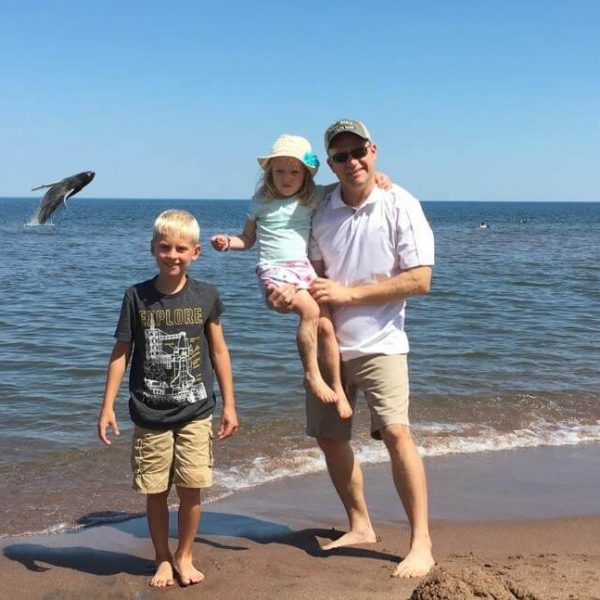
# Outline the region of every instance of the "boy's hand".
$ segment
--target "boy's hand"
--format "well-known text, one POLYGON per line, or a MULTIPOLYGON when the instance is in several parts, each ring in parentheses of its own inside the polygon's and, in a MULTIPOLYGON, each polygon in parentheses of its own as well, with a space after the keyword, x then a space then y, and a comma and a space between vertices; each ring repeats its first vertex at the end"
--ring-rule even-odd
POLYGON ((217 435, 219 440, 222 440, 232 436, 237 432, 238 426, 238 421, 235 409, 224 408, 222 413, 220 426, 217 435))
POLYGON ((392 182, 389 177, 385 174, 380 172, 376 172, 375 177, 375 182, 378 187, 388 191, 392 186, 392 182))
POLYGON ((110 427, 115 436, 119 436, 120 433, 115 414, 113 410, 102 410, 98 422, 98 437, 105 445, 111 445, 111 441, 108 439, 106 429, 110 427))
POLYGON ((221 234, 217 234, 211 238, 211 244, 214 249, 218 251, 225 251, 229 248, 230 242, 228 236, 221 234))

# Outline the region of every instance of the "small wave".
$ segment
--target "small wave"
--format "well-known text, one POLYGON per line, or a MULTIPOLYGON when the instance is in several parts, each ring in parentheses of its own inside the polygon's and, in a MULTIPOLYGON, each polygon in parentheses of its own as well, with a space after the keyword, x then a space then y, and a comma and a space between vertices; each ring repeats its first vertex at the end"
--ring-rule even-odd
MULTIPOLYGON (((600 442, 600 421, 594 424, 584 425, 577 423, 539 421, 533 426, 510 432, 500 432, 490 427, 470 424, 443 424, 435 423, 416 426, 412 429, 418 441, 418 447, 422 456, 435 457, 453 454, 473 454, 522 448, 570 446, 579 444, 600 442)), ((215 501, 241 490, 285 478, 320 472, 326 469, 322 453, 316 448, 295 450, 276 458, 258 457, 248 463, 235 466, 223 471, 217 469, 215 478, 225 490, 210 500, 215 501)), ((355 441, 353 447, 356 456, 360 463, 388 463, 389 457, 383 444, 370 441, 355 441)))
POLYGON ((288 477, 318 472, 325 469, 325 462, 319 449, 314 448, 290 451, 287 455, 275 458, 257 457, 247 463, 232 467, 218 474, 216 478, 226 488, 233 492, 250 487, 261 485, 268 482, 288 477))
POLYGON ((423 456, 439 456, 462 453, 467 454, 525 448, 548 446, 555 447, 576 445, 586 443, 600 442, 600 423, 585 425, 574 423, 539 421, 534 425, 523 429, 502 433, 490 428, 478 426, 478 435, 447 436, 444 440, 426 440, 418 447, 423 456))

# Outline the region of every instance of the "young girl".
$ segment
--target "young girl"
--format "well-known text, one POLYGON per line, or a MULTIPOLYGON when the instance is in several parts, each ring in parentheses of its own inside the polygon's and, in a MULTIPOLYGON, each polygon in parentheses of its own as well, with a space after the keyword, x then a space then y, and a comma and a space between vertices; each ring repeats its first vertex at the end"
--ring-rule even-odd
POLYGON ((264 173, 247 214, 243 232, 237 236, 216 235, 211 238, 211 244, 217 251, 248 250, 258 239, 258 262, 256 273, 266 293, 270 287, 278 287, 288 284, 295 286, 296 292, 292 309, 299 317, 297 344, 308 387, 324 403, 334 403, 341 418, 348 418, 353 414, 341 382, 339 353, 332 322, 327 307, 320 307, 308 291, 312 282, 317 276, 307 256, 307 250, 312 213, 325 194, 333 189, 336 184, 325 187, 316 185, 313 180, 320 164, 307 139, 285 134, 276 139, 269 155, 257 158, 264 173), (326 383, 320 371, 316 355, 320 345, 322 366, 330 383, 326 383))

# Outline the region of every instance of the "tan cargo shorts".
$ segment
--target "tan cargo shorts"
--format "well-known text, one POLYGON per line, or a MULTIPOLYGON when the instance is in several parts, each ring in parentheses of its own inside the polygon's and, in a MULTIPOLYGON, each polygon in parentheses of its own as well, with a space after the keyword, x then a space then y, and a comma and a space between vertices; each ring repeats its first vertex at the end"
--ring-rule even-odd
POLYGON ((212 416, 205 419, 194 420, 182 426, 164 431, 149 430, 136 425, 133 436, 131 462, 133 473, 133 489, 146 494, 160 493, 169 489, 173 483, 178 486, 188 488, 203 488, 212 486, 213 453, 212 448, 212 416))
MULTIPOLYGON (((371 423, 371 436, 375 439, 381 439, 380 430, 387 426, 399 424, 408 426, 409 388, 407 354, 389 355, 378 354, 356 358, 342 363, 342 374, 345 390, 349 401, 354 411, 358 390, 364 393, 370 411, 371 423)), ((339 441, 347 441, 351 439, 353 418, 341 419, 338 414, 335 405, 323 403, 307 390, 306 397, 306 415, 307 419, 306 432, 308 436, 339 441)))

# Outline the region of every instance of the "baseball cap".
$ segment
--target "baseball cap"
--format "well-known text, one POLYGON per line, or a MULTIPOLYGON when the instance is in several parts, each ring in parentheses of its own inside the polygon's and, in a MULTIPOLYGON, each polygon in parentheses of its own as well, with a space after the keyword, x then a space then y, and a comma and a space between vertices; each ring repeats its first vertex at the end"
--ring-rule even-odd
POLYGON ((326 150, 329 150, 334 138, 338 135, 344 133, 352 133, 370 142, 372 141, 370 133, 362 122, 349 119, 341 119, 332 124, 326 131, 324 137, 326 150))

